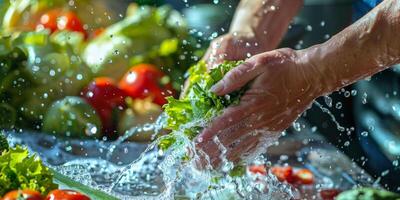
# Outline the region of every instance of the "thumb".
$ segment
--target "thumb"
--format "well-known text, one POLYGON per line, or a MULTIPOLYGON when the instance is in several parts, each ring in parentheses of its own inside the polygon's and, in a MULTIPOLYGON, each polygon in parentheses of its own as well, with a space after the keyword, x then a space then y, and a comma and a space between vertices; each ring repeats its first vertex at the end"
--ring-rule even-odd
POLYGON ((211 88, 211 91, 220 96, 225 95, 241 88, 260 74, 262 73, 262 67, 258 63, 258 59, 254 59, 254 57, 244 63, 238 66, 227 73, 221 81, 220 81, 211 88))

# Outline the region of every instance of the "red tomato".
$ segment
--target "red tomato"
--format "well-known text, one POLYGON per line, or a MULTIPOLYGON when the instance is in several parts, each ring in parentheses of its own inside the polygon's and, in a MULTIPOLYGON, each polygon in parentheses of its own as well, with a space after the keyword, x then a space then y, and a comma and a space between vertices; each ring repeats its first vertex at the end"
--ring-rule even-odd
POLYGON ((167 103, 166 98, 167 96, 171 96, 175 94, 171 84, 168 80, 166 75, 156 67, 152 65, 148 64, 141 64, 131 68, 125 75, 119 83, 119 87, 123 90, 127 92, 129 96, 133 98, 137 98, 144 99, 149 97, 153 97, 153 102, 162 106, 167 103))
POLYGON ((255 174, 267 175, 265 174, 267 174, 267 170, 265 166, 266 165, 253 165, 249 167, 249 171, 255 174))
POLYGON ((301 169, 297 171, 296 171, 294 175, 295 182, 306 185, 313 184, 314 182, 314 176, 312 172, 310 170, 306 169, 301 169))
POLYGON ((43 199, 40 193, 36 191, 28 189, 23 189, 25 190, 14 190, 7 193, 3 198, 3 200, 16 200, 20 198, 18 197, 22 197, 23 199, 30 200, 41 200, 43 199))
POLYGON ((52 32, 55 32, 57 29, 57 20, 59 16, 60 12, 60 10, 55 9, 46 13, 41 16, 39 25, 43 26, 43 28, 48 29, 52 32))
POLYGON ((86 38, 87 34, 86 31, 85 31, 81 22, 77 15, 73 12, 71 10, 60 15, 57 21, 57 26, 58 30, 67 30, 71 31, 80 32, 84 34, 86 38))
POLYGON ((78 17, 75 13, 71 11, 63 12, 62 11, 58 9, 54 9, 42 15, 40 19, 39 25, 43 26, 43 28, 49 29, 52 33, 58 30, 67 30, 71 31, 80 32, 84 34, 85 38, 87 37, 87 34, 83 27, 82 23, 78 17))
POLYGON ((336 196, 338 196, 341 192, 340 190, 334 189, 322 189, 319 193, 322 199, 325 200, 334 200, 336 196))
POLYGON ((278 180, 282 182, 285 181, 289 183, 293 183, 293 171, 292 167, 288 166, 286 167, 273 167, 271 168, 271 172, 276 176, 278 180))
POLYGON ((89 200, 91 199, 87 196, 78 192, 70 190, 53 190, 47 195, 46 200, 89 200))
POLYGON ((105 77, 100 77, 102 78, 97 78, 92 82, 88 86, 88 87, 83 90, 81 94, 86 101, 95 109, 99 116, 102 122, 103 128, 103 132, 110 135, 115 131, 116 125, 113 121, 113 111, 125 107, 125 98, 128 96, 125 92, 117 87, 113 80, 105 77))

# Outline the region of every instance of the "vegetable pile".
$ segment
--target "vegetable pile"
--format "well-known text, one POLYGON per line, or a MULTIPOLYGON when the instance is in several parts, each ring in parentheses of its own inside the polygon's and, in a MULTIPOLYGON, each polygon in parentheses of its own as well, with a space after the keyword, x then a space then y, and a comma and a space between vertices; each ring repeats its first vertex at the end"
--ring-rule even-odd
MULTIPOLYGON (((152 123, 162 111, 162 106, 167 102, 165 97, 177 95, 184 80, 183 76, 188 67, 198 61, 202 51, 198 50, 198 42, 190 35, 185 21, 179 13, 167 6, 156 8, 133 4, 129 6, 125 18, 119 21, 107 10, 87 0, 76 2, 74 6, 68 0, 55 0, 15 1, 7 0, 0 5, 0 21, 2 28, 0 32, 0 129, 33 129, 63 137, 84 138, 103 138, 114 139, 132 127, 140 123, 152 123), (84 10, 93 8, 102 15, 84 10), (102 19, 104 13, 110 14, 106 20, 102 19), (147 107, 138 108, 139 104, 147 107)), ((132 140, 146 141, 150 139, 149 134, 138 134, 132 140)))

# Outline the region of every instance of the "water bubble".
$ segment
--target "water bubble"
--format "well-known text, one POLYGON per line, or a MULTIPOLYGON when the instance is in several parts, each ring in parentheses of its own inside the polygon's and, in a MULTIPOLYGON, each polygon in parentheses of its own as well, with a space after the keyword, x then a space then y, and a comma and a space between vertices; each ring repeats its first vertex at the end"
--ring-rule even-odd
POLYGON ((357 94, 357 90, 351 90, 351 94, 352 96, 356 96, 357 94))
POLYGON ((362 96, 362 104, 367 104, 367 97, 368 97, 367 93, 364 92, 362 96))
POLYGON ((361 132, 361 136, 366 137, 370 134, 366 131, 362 131, 364 132, 361 132))
POLYGON ((328 107, 332 107, 332 98, 328 96, 325 96, 324 98, 325 102, 328 107))
POLYGON ((350 143, 351 142, 347 141, 344 143, 344 147, 345 145, 346 147, 350 145, 350 143))
POLYGON ((313 29, 311 25, 307 25, 306 28, 307 31, 312 31, 313 29))
POLYGON ((335 108, 337 109, 341 109, 342 107, 342 103, 341 102, 337 102, 335 108))

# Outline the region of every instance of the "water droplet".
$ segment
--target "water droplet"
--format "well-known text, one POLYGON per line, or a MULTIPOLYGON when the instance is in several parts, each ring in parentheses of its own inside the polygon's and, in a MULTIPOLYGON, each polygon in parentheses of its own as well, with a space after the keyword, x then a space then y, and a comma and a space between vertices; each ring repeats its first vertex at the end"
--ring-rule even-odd
POLYGON ((363 131, 361 134, 361 136, 366 137, 370 134, 366 131, 363 131))

